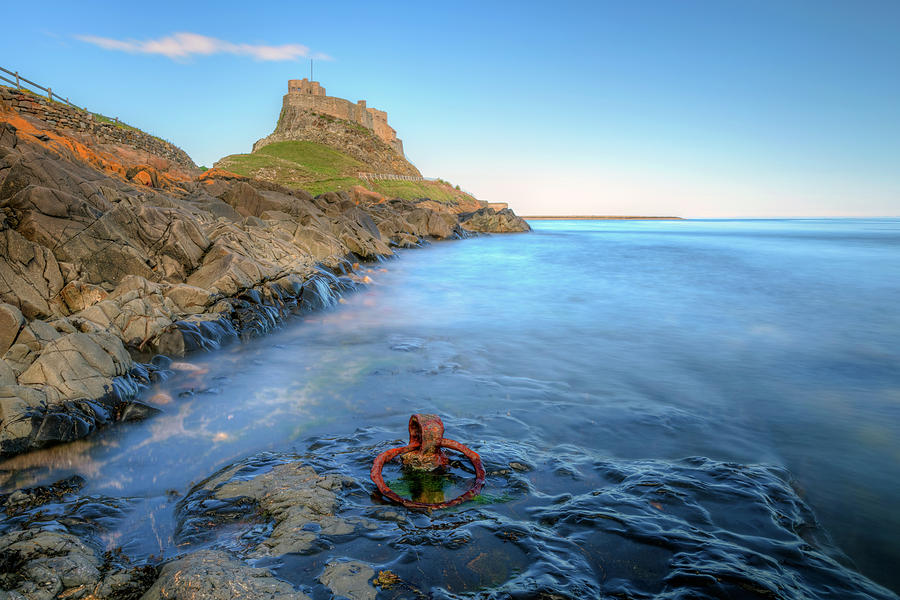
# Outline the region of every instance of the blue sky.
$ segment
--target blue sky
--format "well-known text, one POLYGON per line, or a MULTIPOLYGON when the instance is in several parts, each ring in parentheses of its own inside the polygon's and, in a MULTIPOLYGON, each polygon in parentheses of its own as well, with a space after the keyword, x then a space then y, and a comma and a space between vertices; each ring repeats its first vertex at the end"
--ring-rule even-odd
POLYGON ((658 2, 362 3, 155 3, 132 9, 117 3, 12 3, 4 8, 4 34, 0 39, 0 66, 20 72, 95 111, 119 118, 182 146, 199 164, 209 165, 224 155, 249 151, 253 142, 273 130, 288 78, 309 76, 309 56, 328 56, 315 62, 315 74, 331 95, 367 102, 386 111, 410 158, 425 175, 443 177, 490 201, 505 201, 522 214, 669 214, 697 217, 745 216, 900 215, 900 2, 671 0, 658 2))

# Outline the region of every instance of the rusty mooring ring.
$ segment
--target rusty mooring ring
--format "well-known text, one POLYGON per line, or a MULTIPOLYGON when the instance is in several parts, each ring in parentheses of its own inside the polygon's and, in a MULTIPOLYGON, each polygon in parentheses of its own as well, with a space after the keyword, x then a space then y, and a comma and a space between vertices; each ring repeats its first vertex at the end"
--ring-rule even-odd
POLYGON ((416 414, 410 418, 410 445, 389 449, 379 454, 374 461, 370 474, 380 493, 387 498, 408 508, 419 509, 438 509, 452 507, 475 497, 484 486, 486 474, 479 455, 464 445, 454 440, 439 437, 443 432, 443 425, 439 418, 433 415, 422 415, 416 414), (426 449, 440 453, 439 448, 448 448, 461 453, 471 462, 476 471, 475 481, 465 493, 449 501, 438 503, 417 502, 403 498, 390 489, 383 479, 382 472, 385 464, 396 457, 412 452, 421 452, 423 448, 423 432, 425 436, 424 443, 426 449))

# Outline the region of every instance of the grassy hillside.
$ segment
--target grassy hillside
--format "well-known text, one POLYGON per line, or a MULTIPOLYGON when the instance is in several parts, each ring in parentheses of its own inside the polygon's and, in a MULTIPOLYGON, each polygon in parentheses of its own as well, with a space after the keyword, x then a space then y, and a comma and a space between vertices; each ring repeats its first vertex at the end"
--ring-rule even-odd
POLYGON ((422 182, 384 180, 364 181, 358 178, 358 173, 371 171, 370 167, 351 157, 322 144, 306 141, 286 141, 270 144, 251 154, 230 155, 217 162, 215 166, 243 175, 271 181, 290 187, 301 188, 315 195, 326 192, 344 190, 360 185, 391 198, 397 197, 411 200, 427 198, 443 203, 474 200, 471 196, 442 181, 422 182))

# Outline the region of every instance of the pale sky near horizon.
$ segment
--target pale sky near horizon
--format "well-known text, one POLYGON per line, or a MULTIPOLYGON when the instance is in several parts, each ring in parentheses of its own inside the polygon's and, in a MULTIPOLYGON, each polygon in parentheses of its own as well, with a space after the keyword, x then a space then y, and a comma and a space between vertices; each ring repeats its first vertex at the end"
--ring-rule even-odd
POLYGON ((426 175, 443 177, 489 201, 506 201, 520 214, 635 214, 695 217, 762 216, 900 216, 900 1, 644 1, 640 2, 478 3, 300 3, 160 2, 135 7, 93 2, 13 3, 2 10, 7 23, 0 41, 0 63, 97 112, 117 117, 183 147, 198 164, 210 165, 221 156, 250 151, 251 144, 273 130, 288 79, 309 76, 309 57, 316 56, 315 77, 332 94, 384 110, 404 143, 408 158, 426 175))

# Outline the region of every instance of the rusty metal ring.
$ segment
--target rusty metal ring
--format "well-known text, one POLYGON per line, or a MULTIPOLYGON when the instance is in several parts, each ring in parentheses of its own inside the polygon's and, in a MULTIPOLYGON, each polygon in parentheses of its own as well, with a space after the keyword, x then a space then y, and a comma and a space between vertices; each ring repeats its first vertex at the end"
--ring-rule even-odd
POLYGON ((382 473, 385 464, 396 457, 413 451, 420 450, 421 444, 412 444, 387 450, 377 456, 371 469, 370 476, 381 494, 391 500, 408 508, 432 510, 451 507, 471 499, 477 495, 484 486, 486 474, 479 455, 464 445, 454 440, 442 438, 437 441, 437 446, 451 449, 461 453, 471 462, 476 472, 475 480, 471 487, 463 494, 449 501, 438 503, 427 503, 410 500, 403 498, 391 490, 383 480, 382 473))

